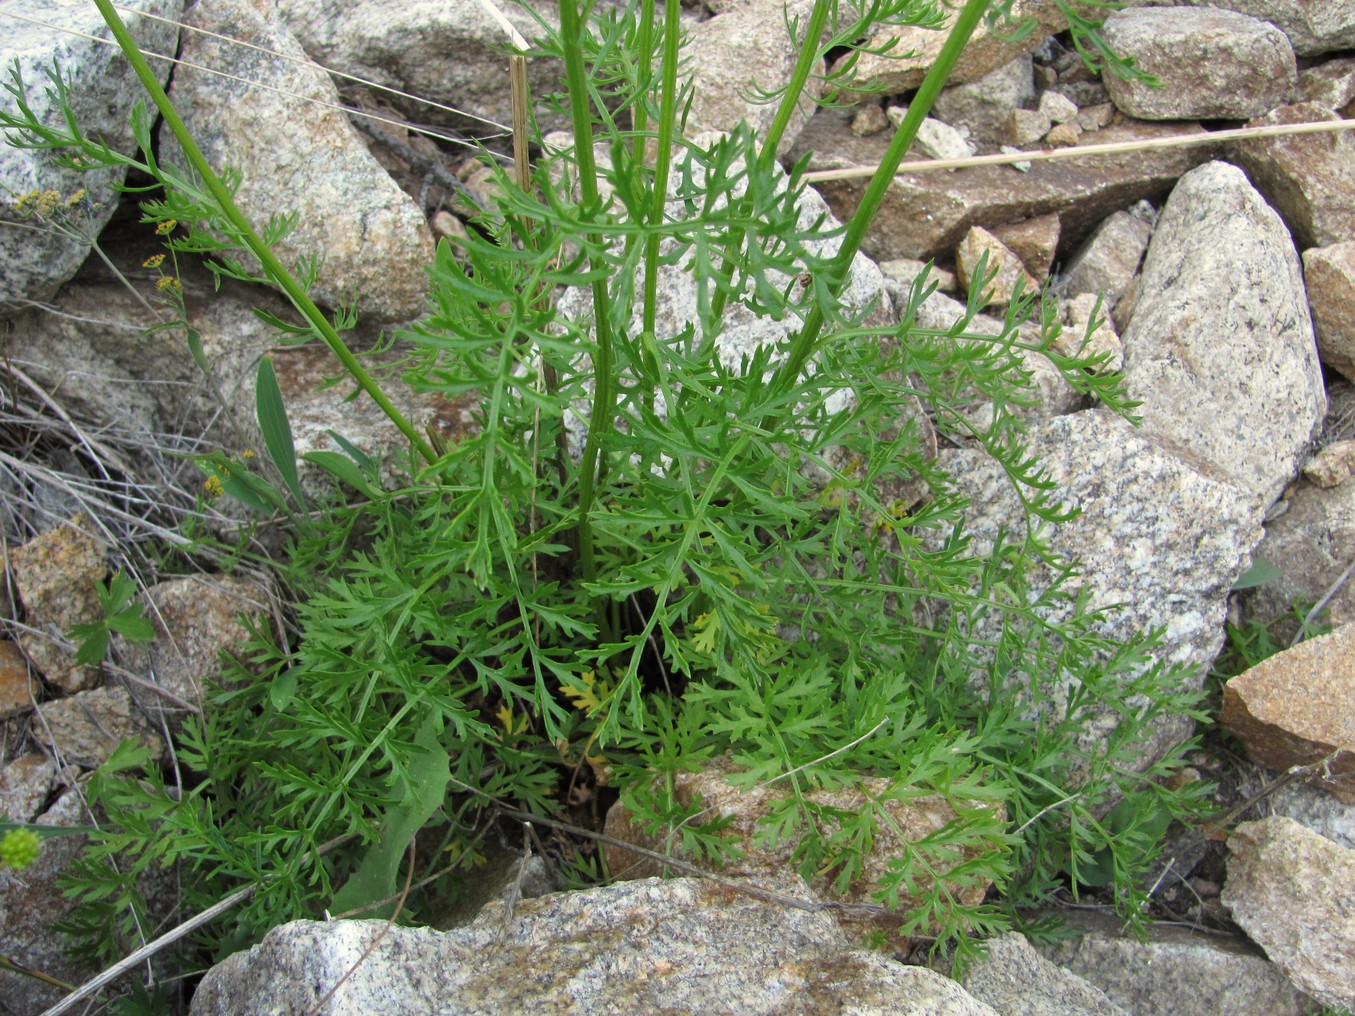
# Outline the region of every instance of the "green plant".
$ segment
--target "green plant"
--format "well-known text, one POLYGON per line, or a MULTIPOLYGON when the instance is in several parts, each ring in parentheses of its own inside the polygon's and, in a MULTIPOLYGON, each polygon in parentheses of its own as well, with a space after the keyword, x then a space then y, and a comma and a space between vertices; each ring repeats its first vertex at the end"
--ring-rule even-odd
POLYGON ((165 188, 142 206, 149 221, 183 223, 172 251, 214 254, 219 273, 251 279, 224 251, 245 246, 305 316, 299 334, 323 341, 411 442, 408 482, 389 491, 357 448, 308 456, 362 499, 306 505, 271 367, 260 368, 259 419, 281 487, 222 455, 203 462, 225 492, 298 521, 285 575, 296 597, 294 637, 257 626, 201 718, 188 720, 177 758, 194 779, 180 794, 129 745, 90 782, 89 795, 111 820, 68 885, 83 903, 69 926, 108 955, 145 920, 135 876, 155 865, 182 862, 193 905, 243 881, 259 888, 212 947, 235 949, 278 921, 328 909, 390 914, 400 863, 416 845, 420 870, 405 916, 423 917, 457 874, 474 865, 501 801, 547 816, 585 807, 607 786, 619 791, 643 824, 680 833, 689 849, 719 859, 718 825, 672 799, 673 774, 728 754, 751 784, 780 778, 791 793, 764 826, 767 841, 795 837, 798 868, 852 880, 892 800, 942 794, 958 817, 897 860, 879 900, 909 906, 905 927, 943 943, 1004 926, 1014 906, 1042 898, 1105 850, 1120 898, 1131 911, 1143 900, 1135 881, 1154 843, 1101 818, 1120 799, 1184 815, 1193 799, 1158 780, 1178 763, 1179 751, 1142 774, 1130 764, 1146 728, 1195 704, 1176 675, 1153 663, 1151 634, 1124 644, 1102 636, 1103 613, 1066 587, 1074 566, 1052 555, 1040 524, 1069 517, 1047 498, 1050 484, 1023 445, 1018 409, 1035 401, 1024 355, 1044 356, 1078 389, 1123 413, 1133 408, 1101 357, 1058 355, 1054 307, 1041 293, 1018 293, 998 337, 969 328, 986 286, 976 285, 964 318, 940 332, 915 323, 930 286, 920 278, 894 326, 843 300, 861 241, 898 164, 987 3, 967 2, 856 213, 840 230, 804 212, 803 165, 783 172, 775 157, 782 130, 826 52, 856 45, 880 21, 934 20, 937 10, 916 0, 818 4, 792 27, 804 48, 770 129, 689 140, 682 135, 678 4, 589 11, 570 0, 536 47, 564 64, 566 91, 544 99, 570 114, 576 142, 521 180, 501 173, 495 206, 478 220, 460 258, 444 243, 430 268, 430 314, 403 336, 414 345, 405 378, 425 390, 477 397, 476 432, 445 449, 399 414, 305 291, 268 250, 286 222, 255 232, 232 205, 230 182, 207 167, 104 0, 98 0, 193 167, 184 173, 154 159, 145 110, 133 118, 141 154, 120 157, 78 133, 10 118, 20 144, 78 151, 79 159, 139 165, 165 188), (926 426, 976 443, 1003 465, 1029 513, 1028 524, 982 548, 965 532, 966 501, 926 453, 926 426), (815 804, 810 789, 857 785, 866 773, 889 780, 875 806, 847 815, 815 804), (666 273, 695 280, 695 314, 665 326, 658 311, 666 273), (728 339, 736 319, 783 323, 784 338, 736 349, 728 339), (962 904, 956 890, 993 880, 1006 890, 1004 907, 962 904), (1087 734, 1108 713, 1121 721, 1099 742, 1087 734), (1023 342, 1017 330, 1032 318, 1043 326, 1039 341, 1023 342), (981 425, 964 412, 976 399, 992 407, 981 425))
POLYGON ((154 638, 154 626, 144 615, 142 605, 132 600, 137 591, 136 582, 118 570, 106 585, 100 580, 96 586, 103 617, 97 621, 75 625, 68 636, 80 641, 75 658, 77 663, 83 665, 96 665, 102 662, 107 654, 112 634, 117 633, 134 642, 148 642, 154 638))

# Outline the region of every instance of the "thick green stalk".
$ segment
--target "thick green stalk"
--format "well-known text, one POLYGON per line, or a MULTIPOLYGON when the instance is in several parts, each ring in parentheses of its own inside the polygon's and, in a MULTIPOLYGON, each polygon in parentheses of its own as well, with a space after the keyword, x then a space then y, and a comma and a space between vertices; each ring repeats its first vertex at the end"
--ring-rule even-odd
MULTIPOLYGON (((591 581, 596 578, 593 532, 589 518, 594 501, 601 442, 612 424, 615 386, 610 318, 611 304, 606 272, 599 272, 592 285, 595 337, 593 360, 594 393, 585 445, 580 466, 578 541, 580 566, 584 580, 591 581)), ((592 121, 581 40, 585 28, 574 0, 564 0, 559 9, 562 45, 574 132, 574 147, 582 207, 585 215, 596 214, 600 204, 594 155, 592 121)), ((599 249, 605 240, 599 233, 587 235, 589 244, 599 249)))
MULTIPOLYGON (((920 126, 946 82, 953 67, 990 4, 990 0, 968 0, 956 20, 942 49, 919 89, 875 173, 871 178, 847 227, 840 247, 827 272, 827 283, 834 294, 840 292, 849 276, 852 261, 859 250, 867 230, 884 199, 897 169, 912 143, 920 126)), ((800 332, 792 344, 787 360, 778 369, 771 383, 772 393, 783 392, 795 383, 815 349, 825 323, 822 312, 817 304, 812 307, 800 332)))
MULTIPOLYGON (((649 221, 650 226, 658 226, 663 219, 671 167, 676 115, 677 75, 680 52, 680 4, 671 0, 665 7, 664 41, 659 119, 657 125, 657 145, 649 221)), ((643 315, 643 333, 653 337, 656 324, 658 265, 660 237, 657 232, 647 237, 644 256, 643 315)))
POLYGON ((163 90, 132 36, 115 11, 110 0, 94 0, 117 42, 180 144, 188 160, 236 232, 239 239, 261 264, 265 273, 281 288, 296 308, 314 328, 355 381, 376 403, 426 461, 433 462, 438 456, 431 446, 389 400, 374 379, 365 370, 309 295, 256 233, 248 219, 237 208, 230 192, 206 160, 163 90))

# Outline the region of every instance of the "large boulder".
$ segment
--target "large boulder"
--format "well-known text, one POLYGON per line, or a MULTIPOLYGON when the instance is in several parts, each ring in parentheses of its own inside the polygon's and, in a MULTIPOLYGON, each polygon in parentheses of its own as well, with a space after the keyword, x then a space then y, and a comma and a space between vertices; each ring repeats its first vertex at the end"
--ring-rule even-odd
MULTIPOLYGON (((60 285, 74 275, 91 251, 94 242, 117 208, 117 189, 125 180, 126 168, 102 168, 84 172, 61 166, 58 151, 0 146, 0 268, 0 303, 50 300, 60 285)), ((4 12, 33 19, 5 18, 0 40, 0 70, 5 86, 14 83, 11 73, 19 73, 27 89, 27 100, 34 114, 46 124, 64 126, 64 112, 49 92, 54 65, 68 85, 71 114, 87 136, 101 139, 114 150, 128 155, 137 151, 129 122, 133 104, 148 101, 135 73, 118 48, 107 44, 108 29, 93 4, 53 3, 49 0, 15 0, 4 12)), ((182 12, 182 0, 128 0, 120 15, 142 50, 173 56, 178 44, 177 21, 182 12)), ((0 107, 12 115, 19 113, 11 95, 0 95, 0 107)), ((170 63, 154 60, 162 85, 169 75, 170 63)))

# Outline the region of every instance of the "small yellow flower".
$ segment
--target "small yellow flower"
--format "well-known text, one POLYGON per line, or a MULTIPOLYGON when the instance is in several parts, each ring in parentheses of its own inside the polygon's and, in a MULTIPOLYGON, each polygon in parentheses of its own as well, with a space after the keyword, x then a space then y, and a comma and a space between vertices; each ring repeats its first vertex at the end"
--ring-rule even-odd
POLYGON ((71 194, 66 200, 66 206, 69 208, 85 200, 88 191, 84 188, 80 188, 71 194))
POLYGON ((151 256, 144 261, 142 266, 146 268, 158 268, 164 261, 166 255, 162 253, 151 256))
POLYGON ((178 290, 182 288, 180 281, 176 278, 168 276, 164 276, 157 280, 155 284, 157 289, 163 292, 173 290, 178 290))
POLYGON ((252 449, 246 449, 243 453, 242 457, 247 460, 253 458, 255 454, 252 449))
POLYGON ((204 489, 206 494, 209 499, 214 500, 222 495, 224 491, 223 485, 221 480, 218 476, 212 475, 207 478, 204 483, 204 489))
POLYGON ((177 220, 173 219, 167 219, 156 226, 155 233, 162 236, 170 234, 177 227, 177 220))

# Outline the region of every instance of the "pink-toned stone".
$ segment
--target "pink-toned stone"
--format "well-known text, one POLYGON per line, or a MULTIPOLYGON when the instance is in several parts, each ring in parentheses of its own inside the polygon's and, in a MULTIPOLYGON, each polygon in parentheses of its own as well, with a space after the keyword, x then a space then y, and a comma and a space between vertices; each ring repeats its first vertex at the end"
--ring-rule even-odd
POLYGON ((0 639, 0 719, 7 718, 30 708, 34 697, 39 693, 39 685, 30 675, 27 661, 19 647, 12 640, 0 639))
POLYGON ((1355 440, 1345 440, 1332 443, 1321 449, 1304 468, 1304 476, 1318 487, 1329 488, 1337 485, 1348 479, 1355 470, 1355 440))
POLYGON ((1351 379, 1355 379, 1355 238, 1328 246, 1311 248, 1303 253, 1306 288, 1320 355, 1324 363, 1351 379))
MULTIPOLYGON (((77 624, 95 622, 103 617, 96 584, 104 578, 108 568, 104 551, 91 533, 93 528, 86 516, 78 515, 67 523, 34 538, 12 552, 11 567, 24 609, 27 626, 61 639, 77 624)), ((20 641, 25 652, 47 679, 69 694, 94 686, 100 677, 97 668, 75 665, 73 652, 37 634, 21 634, 20 641)))
POLYGON ((988 278, 985 284, 991 295, 991 304, 1002 305, 1009 303, 1014 295, 1018 281, 1022 281, 1024 291, 1029 293, 1039 285, 1024 268, 1019 258, 989 231, 977 226, 972 228, 957 247, 955 254, 957 273, 963 286, 968 291, 975 279, 980 259, 987 254, 986 273, 996 271, 996 275, 988 278))
POLYGON ((32 736, 64 767, 77 766, 91 770, 103 764, 123 740, 136 737, 157 759, 163 751, 162 739, 151 731, 141 714, 134 707, 126 688, 106 686, 42 704, 38 708, 39 720, 32 725, 32 736))
MULTIPOLYGON (((1067 20, 1056 0, 1018 0, 1011 6, 1017 24, 1024 25, 1034 18, 1032 30, 1013 33, 1013 23, 998 23, 994 32, 982 21, 971 37, 947 81, 952 86, 974 81, 1007 64, 1014 59, 1037 48, 1047 37, 1067 28, 1067 20)), ((878 83, 886 93, 894 94, 917 88, 940 53, 957 8, 941 6, 940 10, 947 19, 945 28, 941 30, 911 26, 882 28, 875 32, 866 48, 878 51, 891 40, 893 48, 884 54, 863 53, 856 64, 854 80, 878 83)))
MULTIPOLYGON (((249 579, 224 575, 196 575, 166 580, 147 590, 140 599, 155 628, 154 641, 137 645, 119 637, 114 642, 122 666, 158 684, 174 697, 200 708, 203 691, 220 677, 222 670, 221 653, 237 652, 250 635, 240 616, 267 613, 267 593, 249 579)), ((139 706, 164 717, 172 729, 176 729, 184 714, 182 705, 135 684, 128 686, 139 706)))
MULTIPOLYGON (((1018 221, 1057 212, 1062 226, 1062 243, 1079 244, 1104 218, 1141 200, 1161 201, 1186 171, 1214 157, 1221 147, 1208 141, 1180 148, 1139 152, 1131 159, 1116 155, 1031 164, 1025 173, 1008 166, 978 166, 947 172, 897 173, 863 242, 863 252, 877 260, 947 258, 971 226, 1018 221)), ((811 152, 810 169, 816 171, 878 166, 890 139, 884 136, 857 137, 851 133, 848 117, 826 109, 810 121, 791 153, 797 158, 811 152)), ((1125 122, 1079 138, 1079 144, 1145 141, 1203 134, 1198 124, 1125 122)), ((859 203, 867 181, 860 177, 814 183, 838 218, 849 217, 859 203)))
POLYGON ((1347 1011, 1355 1004, 1355 853, 1287 818, 1274 816, 1237 826, 1228 840, 1227 882, 1220 897, 1236 921, 1296 986, 1329 1007, 1347 1011))
POLYGON ((1278 653, 1226 682, 1220 720, 1243 743, 1249 756, 1258 763, 1277 770, 1313 764, 1339 752, 1311 780, 1346 803, 1355 803, 1355 625, 1349 624, 1278 653))
MULTIPOLYGON (((1261 193, 1286 220, 1300 249, 1341 243, 1355 236, 1355 131, 1342 131, 1250 139, 1236 144, 1236 158, 1261 193)), ((1280 107, 1247 123, 1248 127, 1340 120, 1331 109, 1309 102, 1280 107)))
POLYGON ((991 233, 1019 258, 1029 274, 1035 279, 1042 280, 1049 275, 1058 247, 1061 230, 1061 224, 1056 214, 1048 214, 1013 223, 991 227, 991 233))
POLYGON ((1044 142, 1048 148, 1067 148, 1076 146, 1081 133, 1074 123, 1062 123, 1054 126, 1044 135, 1044 142))

